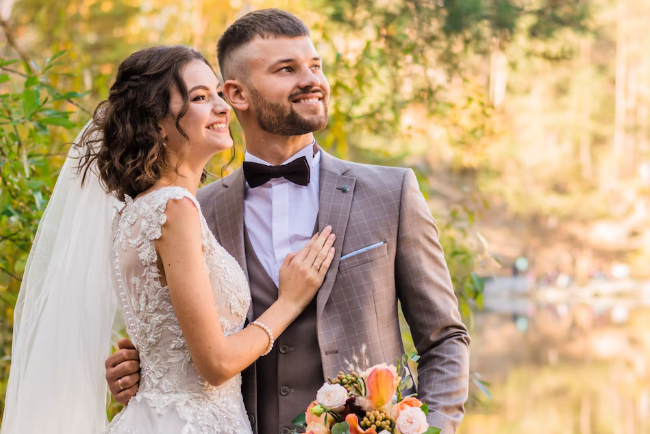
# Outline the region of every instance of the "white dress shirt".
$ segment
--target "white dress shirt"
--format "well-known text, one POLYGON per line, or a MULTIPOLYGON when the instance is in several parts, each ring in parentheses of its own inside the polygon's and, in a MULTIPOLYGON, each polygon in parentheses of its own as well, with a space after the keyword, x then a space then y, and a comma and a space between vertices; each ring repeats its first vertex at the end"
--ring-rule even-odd
MULTIPOLYGON (((275 283, 279 287, 279 271, 288 253, 301 250, 312 237, 319 209, 319 181, 320 151, 313 155, 315 141, 288 159, 283 164, 288 163, 302 156, 306 157, 310 167, 310 182, 308 186, 297 185, 283 178, 275 178, 256 188, 250 188, 246 182, 244 205, 244 221, 249 238, 257 256, 265 270, 275 283)), ((246 152, 245 161, 268 165, 271 164, 246 152)))

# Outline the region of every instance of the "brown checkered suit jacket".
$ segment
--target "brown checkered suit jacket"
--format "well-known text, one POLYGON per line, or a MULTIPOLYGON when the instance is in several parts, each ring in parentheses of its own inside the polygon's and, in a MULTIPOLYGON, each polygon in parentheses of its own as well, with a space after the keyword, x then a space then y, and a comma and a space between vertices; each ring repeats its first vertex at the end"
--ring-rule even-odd
MULTIPOLYGON (((409 169, 365 165, 342 161, 321 150, 319 212, 318 216, 319 230, 330 224, 337 236, 335 257, 317 297, 318 340, 325 378, 334 376, 365 347, 365 354, 370 365, 381 363, 395 363, 404 351, 398 321, 398 299, 401 304, 421 358, 418 369, 418 397, 430 406, 429 422, 447 434, 454 433, 463 416, 468 390, 469 364, 468 347, 470 340, 467 330, 461 321, 449 274, 438 238, 438 230, 418 186, 414 172, 409 169), (380 242, 386 243, 340 261, 341 257, 380 242)), ((243 170, 239 169, 230 175, 199 190, 198 198, 208 223, 217 239, 247 272, 243 232, 244 186, 243 170)), ((253 396, 247 403, 249 413, 256 414, 256 402, 263 406, 264 398, 253 396)), ((245 381, 245 395, 255 394, 256 386, 254 381, 245 381)), ((296 409, 297 415, 305 409, 296 409)))

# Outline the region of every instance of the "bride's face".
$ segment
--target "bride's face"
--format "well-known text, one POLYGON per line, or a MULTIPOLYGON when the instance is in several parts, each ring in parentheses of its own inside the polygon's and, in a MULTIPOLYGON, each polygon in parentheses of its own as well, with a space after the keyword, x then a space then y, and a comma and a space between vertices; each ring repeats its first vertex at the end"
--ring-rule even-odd
POLYGON ((189 108, 179 123, 183 132, 188 136, 189 141, 177 130, 176 123, 176 118, 183 106, 183 99, 178 89, 173 88, 170 103, 170 116, 160 124, 166 137, 167 148, 174 152, 184 160, 202 161, 208 159, 218 152, 232 147, 233 143, 228 127, 231 108, 222 97, 219 81, 210 67, 203 62, 197 60, 189 63, 185 66, 182 75, 189 97, 189 108))

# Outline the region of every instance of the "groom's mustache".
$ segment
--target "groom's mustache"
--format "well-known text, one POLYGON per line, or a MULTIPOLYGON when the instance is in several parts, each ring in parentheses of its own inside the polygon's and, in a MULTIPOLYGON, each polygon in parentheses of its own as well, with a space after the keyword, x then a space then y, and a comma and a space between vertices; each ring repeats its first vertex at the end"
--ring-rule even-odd
POLYGON ((325 98, 326 94, 325 93, 322 89, 318 88, 312 88, 310 89, 304 89, 293 93, 289 96, 289 100, 292 101, 298 97, 305 94, 320 94, 321 98, 325 98))

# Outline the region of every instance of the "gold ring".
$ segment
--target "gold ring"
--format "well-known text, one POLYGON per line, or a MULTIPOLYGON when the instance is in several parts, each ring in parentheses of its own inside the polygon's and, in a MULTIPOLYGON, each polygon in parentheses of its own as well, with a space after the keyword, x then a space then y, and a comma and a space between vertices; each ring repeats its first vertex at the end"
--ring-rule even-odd
POLYGON ((124 388, 121 384, 121 379, 122 378, 118 379, 118 386, 119 386, 121 391, 125 389, 124 388))
POLYGON ((317 265, 315 261, 312 265, 318 270, 316 271, 320 271, 320 269, 322 265, 322 264, 317 265))

